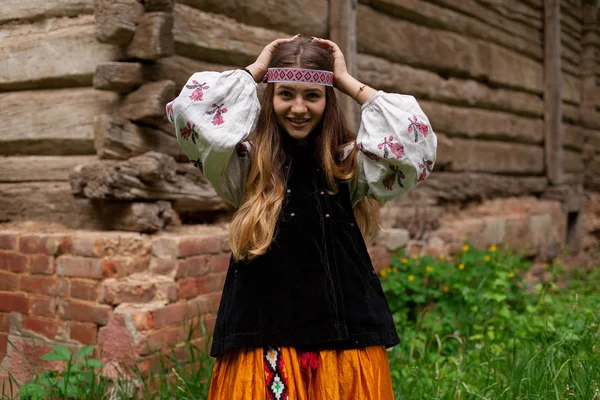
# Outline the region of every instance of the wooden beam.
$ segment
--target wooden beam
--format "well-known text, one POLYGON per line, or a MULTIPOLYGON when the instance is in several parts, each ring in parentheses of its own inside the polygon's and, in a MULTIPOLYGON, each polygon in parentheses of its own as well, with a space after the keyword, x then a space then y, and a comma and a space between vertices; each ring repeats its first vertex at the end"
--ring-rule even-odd
POLYGON ((96 21, 96 37, 100 42, 121 45, 127 44, 133 37, 138 22, 144 12, 144 6, 136 0, 94 0, 94 4, 96 21))
POLYGON ((147 12, 141 18, 133 39, 127 49, 127 54, 132 57, 145 60, 154 60, 172 55, 174 53, 173 24, 173 16, 171 12, 147 12))
POLYGON ((561 53, 560 30, 560 0, 544 0, 544 39, 545 46, 544 69, 544 91, 545 109, 544 116, 545 156, 546 174, 549 181, 553 186, 561 183, 563 179, 563 148, 561 86, 561 53))
POLYGON ((159 122, 166 118, 165 105, 175 97, 174 93, 175 83, 170 80, 164 80, 145 84, 135 91, 127 95, 123 101, 120 110, 121 116, 127 119, 151 124, 159 122))
POLYGON ((92 155, 88 156, 37 156, 16 156, 0 157, 0 182, 28 182, 51 181, 69 181, 69 175, 74 167, 92 162, 97 161, 97 157, 92 155))
MULTIPOLYGON (((330 0, 329 25, 329 38, 339 46, 345 58, 348 70, 351 76, 358 78, 357 59, 356 32, 356 14, 357 0, 330 0)), ((351 98, 338 91, 337 94, 342 112, 348 123, 349 127, 353 132, 357 133, 360 119, 360 109, 357 103, 351 98)))
POLYGON ((106 62, 97 65, 93 80, 94 88, 102 90, 114 91, 122 93, 127 93, 132 91, 138 87, 143 83, 143 67, 141 63, 127 62, 106 62))

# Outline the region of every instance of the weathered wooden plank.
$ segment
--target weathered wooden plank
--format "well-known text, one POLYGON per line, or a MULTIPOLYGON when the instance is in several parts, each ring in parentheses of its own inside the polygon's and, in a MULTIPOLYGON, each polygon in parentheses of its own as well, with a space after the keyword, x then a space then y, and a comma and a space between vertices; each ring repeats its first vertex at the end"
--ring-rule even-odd
POLYGON ((560 0, 544 0, 545 35, 544 84, 545 113, 544 118, 545 152, 546 173, 550 182, 555 185, 562 183, 563 167, 563 160, 562 107, 561 74, 560 70, 561 66, 560 19, 560 0))
POLYGON ((494 174, 472 173, 435 172, 422 184, 414 191, 417 195, 429 198, 451 202, 461 202, 477 200, 530 195, 544 192, 548 186, 546 177, 526 177, 506 176, 494 174))
POLYGON ((327 0, 288 0, 283 3, 276 0, 252 1, 224 0, 177 0, 177 3, 181 3, 201 10, 223 15, 232 18, 239 22, 287 33, 288 36, 300 33, 306 36, 326 37, 328 33, 328 22, 329 5, 327 0))
POLYGON ((563 150, 564 156, 564 162, 563 169, 565 173, 582 173, 585 169, 584 162, 582 153, 575 151, 567 149, 563 150))
POLYGON ((94 4, 96 20, 96 37, 100 42, 118 45, 126 45, 132 39, 139 20, 144 13, 144 6, 137 0, 94 0, 94 4))
POLYGON ((544 102, 539 96, 522 92, 504 89, 495 89, 485 84, 473 80, 454 78, 445 79, 436 73, 400 64, 395 64, 384 59, 364 54, 358 54, 358 60, 359 72, 358 79, 380 90, 397 93, 411 94, 420 99, 433 100, 449 104, 505 111, 526 116, 543 117, 544 102))
POLYGON ((54 19, 35 24, 0 26, 0 90, 12 90, 32 88, 91 85, 94 72, 97 64, 108 61, 118 59, 122 56, 121 51, 118 47, 97 42, 94 36, 94 16, 89 15, 65 19, 54 19), (56 55, 72 55, 69 57, 60 57, 56 55))
POLYGON ((477 140, 445 137, 445 135, 438 133, 438 158, 435 165, 445 171, 462 172, 483 172, 488 173, 532 176, 544 174, 544 150, 542 146, 497 141, 477 140))
POLYGON ((159 130, 151 127, 137 125, 128 121, 121 120, 113 116, 107 115, 101 115, 96 117, 94 125, 95 139, 95 147, 99 158, 106 159, 126 159, 143 154, 149 151, 155 151, 169 155, 180 161, 188 161, 188 159, 178 143, 175 137, 159 130))
POLYGON ((102 218, 102 222, 103 230, 117 230, 147 233, 154 233, 164 229, 170 226, 174 226, 182 224, 176 212, 172 208, 171 204, 166 201, 158 201, 153 203, 143 202, 121 203, 101 202, 97 204, 96 208, 98 213, 102 218))
POLYGON ((147 12, 141 18, 132 40, 127 49, 127 53, 129 56, 144 60, 154 60, 174 54, 174 42, 172 30, 173 28, 173 16, 171 12, 147 12))
POLYGON ((72 154, 94 154, 93 139, 93 122, 95 115, 110 113, 116 106, 119 97, 116 93, 100 91, 89 88, 68 89, 37 91, 23 91, 0 94, 0 155, 35 154, 49 155, 72 154))
POLYGON ((578 105, 581 103, 581 89, 582 83, 580 78, 567 73, 562 72, 560 77, 561 81, 561 97, 563 101, 578 105))
POLYGON ((428 116, 434 132, 442 132, 452 137, 460 137, 477 138, 491 140, 503 140, 523 143, 540 144, 543 140, 543 119, 521 117, 502 112, 452 106, 435 102, 422 100, 418 102, 428 116))
POLYGON ((587 169, 585 175, 585 189, 592 191, 600 192, 600 155, 596 155, 587 165, 587 169))
POLYGON ((442 35, 434 30, 394 18, 359 4, 357 13, 358 35, 358 51, 382 57, 392 61, 443 73, 471 77, 478 80, 484 80, 499 86, 515 88, 537 94, 541 94, 543 87, 543 71, 541 63, 498 45, 484 41, 449 32, 442 35), (415 36, 421 40, 415 41, 415 36), (386 26, 385 30, 379 27, 386 26), (394 37, 393 41, 388 39, 394 37))
POLYGON ((216 64, 192 59, 177 55, 169 57, 162 58, 151 64, 144 65, 144 75, 146 80, 171 80, 175 82, 175 88, 176 92, 180 91, 188 80, 195 72, 202 71, 217 71, 219 72, 236 69, 237 67, 230 65, 216 64))
POLYGON ((97 160, 96 156, 34 156, 18 156, 0 157, 0 183, 13 182, 52 181, 68 181, 71 170, 78 165, 86 164, 97 160))
POLYGON ((254 61, 265 45, 278 38, 289 36, 284 33, 246 25, 224 16, 200 11, 182 4, 176 4, 174 10, 174 25, 173 32, 175 40, 175 50, 177 54, 209 62, 220 63, 229 65, 244 66, 248 65, 254 61), (215 27, 219 27, 218 31, 215 27))
POLYGON ((575 150, 582 151, 585 143, 585 137, 583 128, 581 126, 564 123, 563 126, 563 133, 564 137, 563 144, 565 148, 573 149, 575 150))
POLYGON ((501 15, 505 18, 519 22, 524 24, 533 26, 537 29, 541 30, 543 26, 543 13, 541 9, 536 9, 518 0, 475 0, 479 3, 501 15))
POLYGON ((165 80, 145 84, 135 91, 126 96, 121 105, 119 112, 122 117, 134 121, 138 121, 152 124, 158 121, 165 119, 165 105, 174 98, 174 94, 175 83, 170 80, 165 80))
POLYGON ((61 17, 65 16, 72 17, 80 15, 93 13, 93 0, 56 0, 52 1, 42 0, 9 0, 0 2, 0 24, 8 21, 17 20, 23 21, 44 18, 61 17))
POLYGON ((165 200, 174 201, 175 208, 183 208, 187 211, 208 211, 223 210, 229 208, 223 199, 218 196, 212 187, 197 170, 188 162, 179 167, 170 156, 154 152, 150 152, 143 155, 132 158, 126 161, 103 161, 79 167, 75 171, 71 176, 72 193, 77 196, 93 199, 126 201, 139 200, 165 200))
POLYGON ((536 60, 541 60, 543 56, 543 50, 541 44, 515 35, 498 28, 478 19, 444 7, 418 0, 364 0, 360 2, 369 5, 375 9, 388 14, 417 23, 422 26, 427 26, 431 28, 447 30, 467 36, 493 42, 526 55, 536 60))
MULTIPOLYGON (((344 56, 348 70, 351 76, 357 76, 356 30, 356 0, 329 0, 329 38, 339 46, 344 56)), ((348 124, 348 128, 353 132, 357 132, 360 122, 360 108, 354 99, 350 98, 349 96, 339 95, 338 99, 341 110, 348 124)))
POLYGON ((174 5, 175 1, 173 0, 144 0, 145 11, 148 12, 165 11, 169 12, 173 10, 174 5))
POLYGON ((122 93, 128 93, 140 86, 143 82, 143 64, 132 62, 106 62, 98 65, 93 80, 93 84, 95 89, 114 91, 122 93))

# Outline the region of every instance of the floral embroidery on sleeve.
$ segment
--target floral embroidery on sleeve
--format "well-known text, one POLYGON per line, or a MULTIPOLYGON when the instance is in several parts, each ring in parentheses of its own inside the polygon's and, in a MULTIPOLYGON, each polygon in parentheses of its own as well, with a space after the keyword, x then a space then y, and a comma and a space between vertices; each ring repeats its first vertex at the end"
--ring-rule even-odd
POLYGON ((415 142, 419 141, 418 140, 418 133, 421 133, 426 138, 429 132, 429 126, 425 123, 421 121, 419 121, 417 116, 413 116, 413 118, 408 118, 410 122, 409 126, 408 127, 408 132, 412 133, 414 134, 415 142))
POLYGON ((384 150, 384 155, 383 153, 384 158, 388 158, 390 151, 395 155, 396 159, 400 159, 404 154, 404 146, 400 143, 393 143, 394 137, 390 135, 388 139, 387 136, 382 143, 378 144, 378 148, 384 150))
POLYGON ((211 107, 213 108, 205 113, 209 115, 214 115, 214 116, 212 121, 213 125, 219 126, 217 125, 222 125, 224 122, 222 115, 228 111, 224 106, 224 104, 218 105, 214 102, 211 107))
POLYGON ((431 173, 433 168, 433 162, 429 160, 424 159, 419 165, 420 170, 420 174, 417 180, 417 182, 421 182, 425 180, 429 173, 431 173))
POLYGON ((384 187, 389 190, 393 190, 393 185, 397 180, 397 182, 400 187, 404 187, 403 183, 402 183, 401 179, 405 179, 405 176, 398 166, 391 165, 390 168, 390 174, 384 178, 383 183, 384 187))
POLYGON ((196 137, 198 134, 195 130, 196 126, 188 121, 185 127, 181 128, 180 131, 181 137, 185 140, 191 139, 193 143, 196 143, 196 137))
POLYGON ((191 89, 195 89, 189 97, 192 101, 202 101, 203 99, 203 90, 209 89, 210 87, 205 83, 207 82, 201 83, 195 80, 191 80, 193 84, 186 84, 186 88, 191 89))
POLYGON ((203 172, 203 165, 199 158, 196 160, 191 160, 192 164, 202 172, 203 172))
POLYGON ((174 120, 174 117, 173 102, 169 102, 166 107, 168 120, 171 122, 175 121, 174 120))
POLYGON ((359 150, 367 157, 372 160, 378 162, 380 159, 380 157, 373 153, 365 149, 362 143, 359 143, 358 146, 359 150))
POLYGON ((236 145, 236 150, 238 157, 243 158, 248 158, 249 154, 249 152, 248 147, 243 143, 241 142, 236 145))

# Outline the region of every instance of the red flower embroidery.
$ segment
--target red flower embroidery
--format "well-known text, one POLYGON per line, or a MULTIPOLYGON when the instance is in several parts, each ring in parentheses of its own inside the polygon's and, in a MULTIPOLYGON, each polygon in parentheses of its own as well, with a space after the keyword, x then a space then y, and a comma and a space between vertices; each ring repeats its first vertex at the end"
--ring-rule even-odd
POLYGON ((249 154, 249 150, 247 146, 243 143, 242 144, 241 142, 236 145, 236 150, 238 157, 243 158, 247 158, 249 154))
POLYGON ((417 180, 417 182, 421 182, 425 180, 427 178, 428 174, 432 172, 433 164, 433 162, 429 160, 424 159, 419 165, 420 171, 421 169, 420 174, 417 180))
POLYGON ((373 153, 368 151, 369 150, 364 149, 364 147, 362 143, 359 143, 358 146, 359 150, 367 157, 372 160, 377 161, 381 160, 380 159, 380 157, 373 153))
POLYGON ((189 97, 192 101, 202 101, 203 99, 203 90, 209 89, 210 87, 204 83, 199 83, 195 80, 191 80, 193 84, 186 84, 186 88, 191 89, 195 89, 189 97))
POLYGON ((419 121, 417 116, 413 116, 414 120, 409 117, 410 125, 409 123, 408 132, 410 133, 414 133, 415 141, 416 143, 418 140, 418 133, 420 132, 426 138, 429 132, 429 127, 426 123, 419 121))
POLYGON ((195 137, 191 134, 195 134, 195 124, 191 124, 188 120, 185 127, 181 128, 180 131, 181 137, 185 140, 189 139, 191 135, 193 142, 195 137))
POLYGON ((167 115, 169 121, 173 122, 174 118, 173 102, 169 102, 166 107, 167 115))
POLYGON ((217 125, 222 125, 224 122, 222 115, 228 111, 224 106, 224 104, 218 105, 215 103, 212 104, 212 109, 206 112, 206 114, 211 115, 215 114, 212 121, 213 125, 219 126, 217 125))
POLYGON ((403 183, 402 183, 401 179, 405 179, 405 176, 398 166, 396 166, 392 165, 391 167, 390 165, 390 174, 384 178, 383 183, 384 187, 389 190, 392 190, 394 182, 398 181, 397 182, 400 187, 404 187, 403 183))
POLYGON ((388 158, 389 152, 390 151, 395 155, 396 159, 400 159, 404 153, 404 147, 402 144, 393 142, 393 136, 389 136, 389 138, 384 138, 384 141, 378 145, 378 149, 384 149, 384 155, 383 153, 384 158, 388 158))

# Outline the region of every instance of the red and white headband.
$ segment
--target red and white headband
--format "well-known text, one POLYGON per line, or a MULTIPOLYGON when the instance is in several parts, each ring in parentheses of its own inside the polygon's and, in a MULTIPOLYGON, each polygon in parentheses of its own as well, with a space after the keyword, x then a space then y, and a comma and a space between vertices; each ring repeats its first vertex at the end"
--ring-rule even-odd
POLYGON ((329 71, 308 69, 292 68, 269 68, 263 82, 267 83, 282 82, 303 83, 307 83, 328 86, 333 86, 334 76, 333 72, 329 71))

